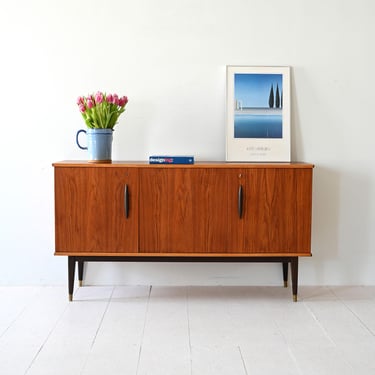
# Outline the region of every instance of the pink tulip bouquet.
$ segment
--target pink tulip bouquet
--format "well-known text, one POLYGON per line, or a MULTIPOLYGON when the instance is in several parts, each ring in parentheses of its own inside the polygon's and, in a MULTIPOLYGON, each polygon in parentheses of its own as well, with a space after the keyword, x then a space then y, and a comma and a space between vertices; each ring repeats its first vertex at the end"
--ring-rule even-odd
POLYGON ((88 128, 95 129, 113 129, 117 122, 120 115, 125 111, 125 107, 128 102, 128 98, 125 96, 120 97, 116 94, 106 94, 99 91, 95 94, 89 95, 86 97, 79 97, 77 100, 77 104, 85 122, 88 128))

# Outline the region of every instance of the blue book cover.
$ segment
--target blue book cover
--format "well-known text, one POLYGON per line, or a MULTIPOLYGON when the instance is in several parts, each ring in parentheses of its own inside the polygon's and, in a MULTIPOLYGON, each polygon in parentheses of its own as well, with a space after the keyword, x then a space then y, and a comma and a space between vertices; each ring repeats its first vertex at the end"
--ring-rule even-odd
POLYGON ((192 156, 167 156, 163 155, 159 156, 158 155, 156 156, 150 156, 149 159, 149 163, 152 164, 194 164, 194 157, 192 156))

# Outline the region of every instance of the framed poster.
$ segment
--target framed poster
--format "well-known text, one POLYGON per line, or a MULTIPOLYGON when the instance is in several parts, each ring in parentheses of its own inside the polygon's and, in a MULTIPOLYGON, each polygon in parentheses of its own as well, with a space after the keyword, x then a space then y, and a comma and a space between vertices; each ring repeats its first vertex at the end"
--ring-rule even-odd
POLYGON ((226 160, 241 162, 290 162, 290 67, 273 67, 227 66, 227 118, 226 141, 226 160))

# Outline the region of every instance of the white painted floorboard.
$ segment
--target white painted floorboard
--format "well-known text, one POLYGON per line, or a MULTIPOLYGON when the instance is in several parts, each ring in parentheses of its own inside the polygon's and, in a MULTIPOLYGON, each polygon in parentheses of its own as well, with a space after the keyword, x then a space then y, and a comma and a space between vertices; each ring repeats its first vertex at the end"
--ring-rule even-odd
POLYGON ((67 302, 67 287, 0 287, 0 375, 100 375, 104 374, 117 375, 265 375, 269 374, 302 375, 318 375, 375 374, 375 287, 299 287, 299 302, 292 303, 290 288, 274 287, 196 287, 124 286, 106 287, 89 286, 76 289, 73 302, 67 302))

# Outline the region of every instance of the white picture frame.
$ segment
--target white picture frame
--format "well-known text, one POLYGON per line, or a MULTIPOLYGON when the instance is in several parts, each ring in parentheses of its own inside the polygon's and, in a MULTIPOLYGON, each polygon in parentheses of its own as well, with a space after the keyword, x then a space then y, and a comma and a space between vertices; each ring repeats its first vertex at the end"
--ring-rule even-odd
POLYGON ((232 66, 228 65, 226 71, 227 88, 226 97, 226 161, 231 162, 291 162, 290 121, 291 112, 290 105, 290 66, 232 66))

